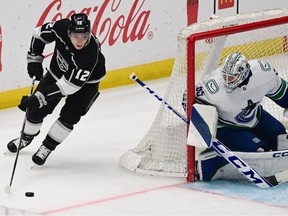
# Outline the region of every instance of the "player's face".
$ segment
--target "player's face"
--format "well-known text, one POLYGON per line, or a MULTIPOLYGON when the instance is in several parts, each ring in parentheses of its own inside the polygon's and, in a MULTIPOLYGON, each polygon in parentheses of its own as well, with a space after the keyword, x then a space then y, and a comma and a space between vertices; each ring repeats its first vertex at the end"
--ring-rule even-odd
POLYGON ((231 84, 237 81, 238 80, 238 76, 234 76, 225 74, 224 73, 223 78, 227 84, 228 83, 231 84))
POLYGON ((75 48, 78 50, 82 49, 88 40, 89 38, 89 34, 90 34, 89 32, 83 33, 73 33, 73 32, 69 34, 70 38, 70 39, 75 48))

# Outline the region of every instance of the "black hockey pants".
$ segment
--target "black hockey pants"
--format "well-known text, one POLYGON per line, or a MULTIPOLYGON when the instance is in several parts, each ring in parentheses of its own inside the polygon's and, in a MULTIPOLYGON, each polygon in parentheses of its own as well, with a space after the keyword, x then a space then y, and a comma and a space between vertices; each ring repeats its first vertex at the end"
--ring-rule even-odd
MULTIPOLYGON (((72 126, 78 123, 82 116, 86 114, 97 98, 99 94, 98 89, 99 91, 99 83, 94 83, 90 84, 85 84, 80 90, 73 94, 66 97, 65 103, 61 110, 60 114, 60 118, 64 120, 67 123, 72 126)), ((47 105, 39 109, 35 110, 29 111, 28 116, 28 120, 33 123, 41 123, 45 117, 49 114, 51 114, 62 98, 58 99, 50 100, 47 105)), ((41 80, 38 85, 36 90, 40 91, 46 88, 50 85, 56 82, 56 81, 48 72, 41 80)))

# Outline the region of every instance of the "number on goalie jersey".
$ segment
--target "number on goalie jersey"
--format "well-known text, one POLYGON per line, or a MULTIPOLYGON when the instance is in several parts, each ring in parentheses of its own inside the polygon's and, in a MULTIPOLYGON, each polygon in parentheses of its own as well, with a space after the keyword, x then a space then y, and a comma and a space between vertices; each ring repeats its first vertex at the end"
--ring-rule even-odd
MULTIPOLYGON (((227 57, 222 67, 204 76, 196 85, 196 102, 216 106, 218 113, 218 121, 216 138, 218 139, 233 151, 251 152, 277 150, 277 137, 282 134, 285 134, 285 127, 276 119, 261 107, 261 103, 264 97, 268 97, 281 107, 288 108, 288 99, 287 82, 281 78, 271 64, 262 60, 253 60, 248 62, 244 55, 240 53, 234 52, 227 57)), ((210 180, 219 168, 228 163, 223 159, 213 154, 213 157, 209 157, 201 156, 206 159, 199 162, 200 176, 201 180, 210 180)))
MULTIPOLYGON (((36 28, 33 33, 29 51, 27 55, 27 64, 28 73, 31 78, 35 76, 40 81, 34 94, 30 96, 24 96, 19 106, 20 109, 24 111, 29 108, 28 116, 20 149, 25 147, 31 143, 34 138, 39 132, 44 119, 49 114, 51 114, 62 98, 66 96, 65 103, 61 109, 60 116, 51 127, 46 137, 37 152, 33 155, 32 159, 36 164, 40 165, 44 164, 49 154, 70 134, 74 127, 87 112, 99 95, 99 83, 104 78, 106 73, 105 64, 105 59, 101 51, 100 44, 97 38, 91 31, 91 24, 86 14, 79 13, 71 15, 71 19, 62 19, 55 22, 50 22, 36 28), (49 68, 44 77, 42 64, 43 58, 42 54, 46 45, 54 42, 54 52, 51 59, 49 68)), ((8 149, 12 152, 16 152, 19 145, 19 137, 8 143, 8 149)))

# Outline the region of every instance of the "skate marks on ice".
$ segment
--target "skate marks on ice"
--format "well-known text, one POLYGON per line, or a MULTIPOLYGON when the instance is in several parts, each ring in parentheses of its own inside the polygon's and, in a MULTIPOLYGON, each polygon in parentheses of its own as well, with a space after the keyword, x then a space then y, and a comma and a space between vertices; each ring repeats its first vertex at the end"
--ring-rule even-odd
POLYGON ((34 212, 28 211, 23 210, 14 208, 10 208, 3 206, 0 205, 0 215, 3 216, 1 215, 5 216, 14 215, 20 216, 25 215, 29 216, 34 215, 39 215, 39 214, 34 212))

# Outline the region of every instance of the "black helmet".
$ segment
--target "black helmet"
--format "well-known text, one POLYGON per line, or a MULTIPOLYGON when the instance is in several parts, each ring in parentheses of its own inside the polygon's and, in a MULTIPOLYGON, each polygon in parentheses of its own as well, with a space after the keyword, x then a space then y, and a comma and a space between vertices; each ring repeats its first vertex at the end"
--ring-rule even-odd
POLYGON ((82 13, 76 13, 71 16, 71 20, 69 22, 68 26, 68 30, 69 32, 82 33, 89 32, 91 28, 90 24, 90 20, 88 20, 88 18, 86 14, 82 13))

